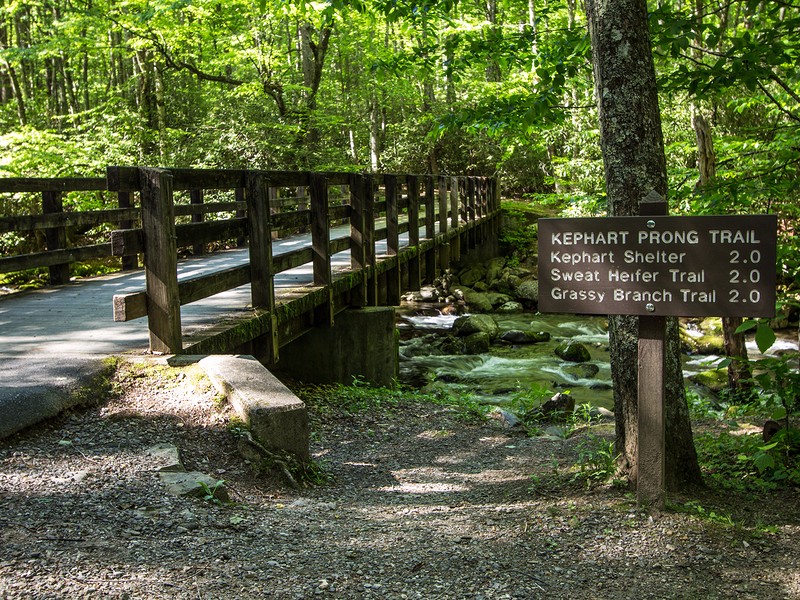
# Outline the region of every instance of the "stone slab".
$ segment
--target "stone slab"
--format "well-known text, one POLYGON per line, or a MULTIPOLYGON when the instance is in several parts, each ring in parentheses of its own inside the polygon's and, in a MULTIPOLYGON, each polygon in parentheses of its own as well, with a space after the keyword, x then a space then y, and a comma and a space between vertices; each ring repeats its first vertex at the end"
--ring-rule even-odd
POLYGON ((220 394, 224 395, 257 441, 269 449, 290 452, 303 462, 309 461, 309 430, 307 410, 304 403, 251 355, 213 355, 202 359, 199 363, 209 377, 220 394))

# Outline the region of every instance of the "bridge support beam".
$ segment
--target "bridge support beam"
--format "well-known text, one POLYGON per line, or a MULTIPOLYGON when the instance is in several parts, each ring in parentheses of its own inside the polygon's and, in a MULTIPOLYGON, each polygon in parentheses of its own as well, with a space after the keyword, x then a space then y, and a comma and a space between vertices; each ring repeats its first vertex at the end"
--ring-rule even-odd
POLYGON ((367 307, 349 309, 337 314, 332 328, 315 328, 281 349, 280 361, 275 367, 300 380, 313 383, 339 383, 350 385, 356 377, 375 385, 389 387, 394 385, 399 372, 398 344, 395 333, 394 309, 390 307, 367 307))

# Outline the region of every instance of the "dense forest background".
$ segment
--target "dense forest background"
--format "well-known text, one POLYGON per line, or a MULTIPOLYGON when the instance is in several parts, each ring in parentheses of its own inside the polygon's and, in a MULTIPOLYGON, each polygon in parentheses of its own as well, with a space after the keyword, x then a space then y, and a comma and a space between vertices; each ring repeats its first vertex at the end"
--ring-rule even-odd
MULTIPOLYGON (((558 203, 568 214, 600 214, 604 209, 603 178, 586 16, 576 0, 409 1, 405 0, 258 1, 167 0, 0 0, 0 177, 96 176, 109 164, 165 166, 443 173, 500 174, 505 194, 558 203)), ((783 282, 796 281, 800 259, 791 238, 799 211, 797 179, 800 163, 800 3, 759 0, 663 0, 649 5, 674 213, 780 213, 785 242, 780 259, 783 282)), ((27 208, 4 200, 0 213, 19 214, 27 208)))

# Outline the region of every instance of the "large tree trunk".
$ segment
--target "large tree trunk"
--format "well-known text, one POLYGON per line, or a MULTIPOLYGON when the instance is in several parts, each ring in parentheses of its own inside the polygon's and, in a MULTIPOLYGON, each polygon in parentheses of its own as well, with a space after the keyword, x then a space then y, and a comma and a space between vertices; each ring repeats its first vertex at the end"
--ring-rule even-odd
MULTIPOLYGON (((665 198, 667 193, 666 163, 648 26, 646 0, 587 0, 586 7, 592 46, 594 77, 606 181, 609 215, 638 215, 640 200, 653 190, 665 198)), ((622 458, 621 467, 633 483, 636 477, 638 410, 637 386, 638 338, 638 317, 611 316, 609 320, 612 376, 617 427, 617 448, 622 458)), ((677 319, 667 319, 667 358, 665 411, 666 429, 666 484, 668 489, 676 489, 702 481, 694 447, 680 360, 677 319)))

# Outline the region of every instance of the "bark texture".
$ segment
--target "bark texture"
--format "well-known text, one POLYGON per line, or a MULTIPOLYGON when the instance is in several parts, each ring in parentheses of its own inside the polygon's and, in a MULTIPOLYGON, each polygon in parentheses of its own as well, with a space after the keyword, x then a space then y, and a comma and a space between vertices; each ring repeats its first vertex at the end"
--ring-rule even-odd
MULTIPOLYGON (((586 0, 586 8, 592 45, 594 77, 606 181, 608 212, 611 216, 638 215, 640 200, 653 190, 663 197, 667 196, 666 164, 645 0, 586 0)), ((616 419, 617 449, 621 454, 621 469, 634 483, 636 478, 637 420, 637 363, 638 317, 611 316, 609 320, 612 374, 616 419)), ((665 408, 666 430, 666 484, 668 489, 676 489, 700 482, 700 471, 694 446, 680 362, 677 319, 667 319, 667 363, 665 408)))

